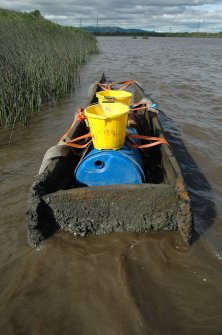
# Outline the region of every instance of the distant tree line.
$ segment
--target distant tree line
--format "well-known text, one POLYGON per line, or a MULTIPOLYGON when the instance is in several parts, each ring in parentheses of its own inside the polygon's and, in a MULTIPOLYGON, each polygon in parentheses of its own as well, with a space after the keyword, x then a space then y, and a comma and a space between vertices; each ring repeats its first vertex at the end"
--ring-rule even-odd
POLYGON ((198 32, 174 32, 176 33, 170 32, 157 32, 153 31, 149 32, 133 32, 135 33, 129 32, 120 32, 116 31, 118 32, 93 32, 91 33, 97 36, 138 36, 145 37, 143 36, 152 37, 185 37, 206 38, 221 38, 222 36, 222 31, 218 32, 218 33, 198 32))

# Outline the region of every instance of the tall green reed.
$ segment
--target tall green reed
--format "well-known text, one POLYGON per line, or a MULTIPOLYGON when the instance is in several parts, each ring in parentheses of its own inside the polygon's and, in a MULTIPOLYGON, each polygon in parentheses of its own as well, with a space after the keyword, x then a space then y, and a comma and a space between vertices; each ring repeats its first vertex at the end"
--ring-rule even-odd
POLYGON ((98 52, 95 37, 89 33, 70 27, 63 27, 46 20, 39 15, 36 15, 0 9, 0 121, 2 126, 10 126, 18 122, 27 125, 31 115, 39 111, 42 102, 49 100, 56 100, 63 94, 74 89, 80 67, 87 59, 89 55, 98 52))

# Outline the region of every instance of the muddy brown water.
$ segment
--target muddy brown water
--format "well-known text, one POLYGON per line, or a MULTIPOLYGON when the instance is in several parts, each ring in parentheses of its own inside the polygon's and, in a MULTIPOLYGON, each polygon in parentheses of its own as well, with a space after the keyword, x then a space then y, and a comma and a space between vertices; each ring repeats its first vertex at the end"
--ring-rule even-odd
POLYGON ((65 96, 57 105, 44 106, 41 114, 35 117, 28 129, 16 128, 12 135, 12 144, 6 145, 10 133, 2 130, 0 136, 1 182, 0 265, 1 269, 0 286, 0 334, 25 334, 29 335, 48 334, 115 335, 132 334, 196 334, 217 335, 222 334, 222 131, 222 39, 195 39, 151 38, 147 40, 121 37, 99 37, 101 54, 92 57, 80 72, 81 83, 73 94, 65 96), (26 242, 26 224, 25 215, 28 189, 33 177, 37 172, 44 153, 66 130, 72 119, 75 108, 86 103, 88 86, 99 78, 103 71, 113 80, 136 79, 141 83, 147 93, 152 93, 165 115, 161 116, 167 136, 171 141, 187 182, 192 199, 196 235, 192 246, 186 248, 176 232, 140 234, 123 233, 85 238, 78 238, 60 231, 36 249, 30 249, 26 242))

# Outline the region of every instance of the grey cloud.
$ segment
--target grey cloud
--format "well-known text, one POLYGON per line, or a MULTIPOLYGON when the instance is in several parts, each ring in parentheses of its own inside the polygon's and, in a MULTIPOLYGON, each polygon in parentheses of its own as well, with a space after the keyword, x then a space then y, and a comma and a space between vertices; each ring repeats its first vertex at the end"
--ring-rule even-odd
POLYGON ((98 18, 100 26, 104 25, 121 26, 126 28, 130 27, 145 28, 150 29, 150 27, 157 31, 165 30, 171 26, 173 30, 180 29, 188 30, 194 28, 201 16, 201 27, 211 28, 214 22, 216 30, 222 20, 222 8, 221 1, 217 0, 171 0, 167 1, 163 0, 121 0, 123 1, 115 0, 111 1, 97 0, 65 0, 61 1, 55 0, 22 0, 18 1, 14 0, 1 0, 0 7, 24 11, 30 11, 36 9, 40 10, 42 14, 55 22, 62 24, 79 26, 81 18, 83 25, 95 25, 98 18), (209 12, 210 5, 218 6, 221 10, 213 10, 209 12))

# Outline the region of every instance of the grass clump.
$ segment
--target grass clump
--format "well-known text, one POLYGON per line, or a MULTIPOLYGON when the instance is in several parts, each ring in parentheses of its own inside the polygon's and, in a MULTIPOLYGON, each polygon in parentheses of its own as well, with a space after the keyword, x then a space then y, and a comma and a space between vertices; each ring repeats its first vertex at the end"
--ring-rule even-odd
POLYGON ((53 23, 43 18, 38 10, 30 13, 21 13, 9 10, 0 9, 0 121, 2 126, 10 126, 18 122, 26 125, 31 115, 39 111, 42 102, 50 99, 57 100, 64 92, 73 91, 80 67, 87 59, 88 55, 98 52, 95 37, 89 33, 83 31, 72 27, 64 27, 53 23))

